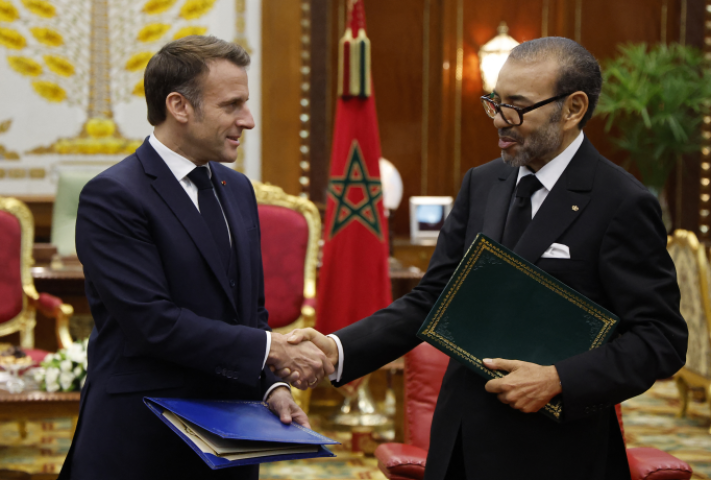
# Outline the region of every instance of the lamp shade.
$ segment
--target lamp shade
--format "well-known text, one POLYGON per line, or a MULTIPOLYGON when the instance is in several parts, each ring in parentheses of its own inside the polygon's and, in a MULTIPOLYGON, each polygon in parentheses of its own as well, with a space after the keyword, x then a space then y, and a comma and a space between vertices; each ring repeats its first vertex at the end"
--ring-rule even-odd
POLYGON ((500 70, 507 59, 512 49, 520 44, 508 34, 508 28, 505 22, 501 22, 497 30, 498 34, 491 40, 481 47, 479 51, 480 68, 481 72, 483 87, 485 92, 491 92, 495 87, 496 81, 500 70))
POLYGON ((401 176, 398 171, 392 163, 386 159, 381 157, 379 161, 379 165, 383 190, 383 204, 386 209, 393 211, 397 209, 401 202, 403 194, 403 182, 401 176))

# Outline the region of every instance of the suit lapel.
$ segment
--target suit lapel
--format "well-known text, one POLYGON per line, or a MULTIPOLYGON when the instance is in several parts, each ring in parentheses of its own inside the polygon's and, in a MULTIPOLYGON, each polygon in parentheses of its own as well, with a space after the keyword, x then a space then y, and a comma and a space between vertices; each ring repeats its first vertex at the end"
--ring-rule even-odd
POLYGON ((516 183, 518 168, 506 167, 499 175, 498 181, 490 190, 486 206, 486 210, 482 229, 482 233, 494 240, 500 242, 503 233, 511 198, 516 183))
MULTIPOLYGON (((236 255, 237 267, 239 273, 238 277, 239 287, 238 291, 241 298, 250 298, 252 285, 250 281, 249 266, 250 268, 249 245, 249 240, 246 232, 248 227, 240 210, 240 207, 236 201, 235 182, 228 182, 220 170, 221 165, 211 162, 211 168, 213 175, 213 183, 218 194, 219 199, 228 222, 233 243, 232 248, 233 255, 236 255)), ((239 312, 245 318, 246 312, 239 312)), ((244 311, 245 306, 243 301, 242 308, 244 311)))
POLYGON ((581 146, 551 191, 546 198, 530 224, 515 247, 513 251, 534 264, 551 244, 555 242, 582 213, 589 201, 597 162, 595 157, 597 153, 586 137, 581 146))
POLYGON ((135 152, 142 163, 147 174, 155 178, 151 187, 160 195, 188 233, 230 300, 233 307, 236 311, 234 298, 227 279, 224 266, 219 256, 215 242, 212 237, 210 231, 201 215, 171 171, 162 159, 146 140, 142 146, 135 152))

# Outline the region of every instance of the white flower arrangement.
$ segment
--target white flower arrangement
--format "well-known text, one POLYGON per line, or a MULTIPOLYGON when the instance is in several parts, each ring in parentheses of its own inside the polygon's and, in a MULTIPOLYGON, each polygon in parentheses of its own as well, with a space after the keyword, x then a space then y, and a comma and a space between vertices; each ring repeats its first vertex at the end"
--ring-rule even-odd
POLYGON ((39 384, 41 389, 51 392, 61 391, 66 392, 81 390, 85 382, 87 371, 87 353, 88 339, 81 341, 75 342, 67 348, 59 350, 57 353, 47 355, 41 365, 41 367, 34 370, 34 380, 39 384))

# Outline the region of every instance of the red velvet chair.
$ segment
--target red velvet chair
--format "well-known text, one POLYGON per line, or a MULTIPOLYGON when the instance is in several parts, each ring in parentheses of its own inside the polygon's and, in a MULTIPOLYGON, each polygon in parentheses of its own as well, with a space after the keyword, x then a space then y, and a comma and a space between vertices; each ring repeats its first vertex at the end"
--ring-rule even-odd
MULTIPOLYGON (((316 271, 321 230, 320 216, 315 205, 307 199, 286 194, 281 188, 271 185, 253 182, 258 205, 261 230, 261 243, 265 282, 266 307, 269 312, 269 323, 273 330, 280 333, 287 333, 296 328, 313 327, 315 322, 316 288, 316 271)), ((292 393, 299 404, 307 413, 311 390, 305 391, 293 389, 292 393)))
POLYGON ((34 331, 36 310, 56 320, 56 327, 58 344, 62 349, 72 343, 68 327, 69 318, 73 313, 73 308, 54 296, 44 293, 40 294, 36 291, 31 274, 31 267, 34 262, 32 255, 32 249, 34 237, 34 226, 32 214, 24 203, 14 198, 0 197, 0 272, 0 337, 17 332, 20 334, 20 345, 26 353, 38 362, 44 359, 48 352, 34 349, 34 331))
MULTIPOLYGON (((437 398, 449 358, 429 344, 423 343, 405 356, 404 403, 404 443, 386 443, 379 446, 375 452, 380 470, 391 480, 423 479, 429 440, 430 428, 437 398)), ((692 471, 689 465, 667 453, 657 449, 640 447, 626 449, 632 475, 630 480, 690 480, 692 471)), ((619 422, 624 434, 620 406, 616 407, 619 422)))

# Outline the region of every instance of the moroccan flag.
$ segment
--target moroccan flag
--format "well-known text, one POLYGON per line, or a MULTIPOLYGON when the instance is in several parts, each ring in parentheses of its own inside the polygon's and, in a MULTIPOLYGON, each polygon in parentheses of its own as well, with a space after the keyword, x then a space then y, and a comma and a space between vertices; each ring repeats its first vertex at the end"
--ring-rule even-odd
POLYGON ((379 165, 381 154, 376 111, 370 76, 370 43, 366 35, 364 11, 361 0, 355 0, 349 12, 348 28, 340 43, 339 60, 339 95, 336 113, 324 234, 325 241, 317 298, 317 330, 327 334, 353 323, 390 304, 392 300, 388 264, 388 231, 384 210, 379 165))

